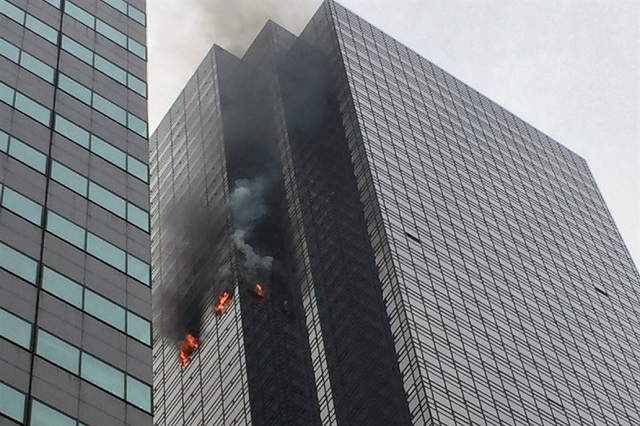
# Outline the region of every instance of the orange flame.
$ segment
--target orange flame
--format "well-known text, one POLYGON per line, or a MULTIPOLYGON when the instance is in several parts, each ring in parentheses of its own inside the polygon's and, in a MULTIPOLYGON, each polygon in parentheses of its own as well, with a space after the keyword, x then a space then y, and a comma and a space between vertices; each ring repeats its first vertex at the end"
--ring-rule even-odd
POLYGON ((257 282, 256 284, 249 289, 251 293, 260 299, 263 299, 265 296, 265 291, 261 283, 257 282))
POLYGON ((217 304, 213 307, 214 313, 215 311, 218 315, 222 315, 222 314, 226 308, 231 302, 232 296, 230 292, 229 291, 225 291, 219 296, 217 304))
POLYGON ((187 333, 184 338, 179 341, 179 350, 178 352, 180 365, 184 368, 187 364, 190 358, 194 351, 198 348, 199 344, 198 340, 193 334, 187 333))

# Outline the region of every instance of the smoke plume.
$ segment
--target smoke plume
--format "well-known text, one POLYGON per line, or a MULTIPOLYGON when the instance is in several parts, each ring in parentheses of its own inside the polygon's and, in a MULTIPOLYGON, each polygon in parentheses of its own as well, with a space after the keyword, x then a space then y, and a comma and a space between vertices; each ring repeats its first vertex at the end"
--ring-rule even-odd
POLYGON ((242 255, 243 259, 243 273, 254 276, 261 272, 270 272, 274 259, 270 256, 260 256, 255 250, 247 241, 251 236, 251 233, 256 225, 266 216, 268 211, 265 199, 266 183, 266 179, 260 176, 251 180, 244 179, 240 179, 235 182, 235 186, 229 198, 229 205, 232 214, 234 226, 234 231, 232 237, 235 246, 242 255))

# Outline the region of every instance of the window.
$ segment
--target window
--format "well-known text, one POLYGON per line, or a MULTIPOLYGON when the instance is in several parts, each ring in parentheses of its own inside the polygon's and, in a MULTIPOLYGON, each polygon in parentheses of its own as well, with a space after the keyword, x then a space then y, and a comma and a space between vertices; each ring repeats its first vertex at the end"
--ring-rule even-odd
POLYGON ((145 13, 130 5, 128 7, 128 15, 133 19, 142 25, 145 25, 146 21, 146 18, 145 13))
POLYGON ((146 97, 147 93, 146 88, 146 83, 131 74, 128 74, 128 87, 144 97, 146 97))
POLYGON ((57 45, 58 31, 41 21, 27 13, 26 18, 25 26, 32 31, 52 43, 57 45))
POLYGON ((95 24, 95 18, 91 14, 87 12, 70 2, 65 2, 65 13, 74 18, 80 22, 93 29, 95 24))
POLYGON ((37 268, 37 262, 8 246, 0 242, 0 266, 10 272, 26 280, 31 283, 35 283, 37 268))
POLYGON ((24 23, 25 15, 23 11, 12 4, 5 0, 0 0, 0 12, 6 16, 22 25, 24 23))
POLYGON ((86 353, 82 353, 82 362, 81 377, 105 389, 110 392, 114 393, 120 397, 124 397, 125 376, 124 373, 112 367, 100 360, 86 353))
POLYGON ((147 165, 142 162, 131 156, 128 156, 127 170, 132 174, 140 179, 145 182, 148 182, 148 169, 147 165))
POLYGON ((39 328, 37 339, 37 348, 36 353, 51 362, 76 374, 78 374, 80 353, 79 349, 69 344, 47 332, 39 328))
POLYGON ((125 310, 112 302, 88 289, 85 289, 85 294, 84 307, 86 312, 96 317, 120 330, 124 331, 125 327, 125 310))
POLYGON ((80 227, 51 211, 48 211, 47 228, 48 231, 56 235, 60 238, 72 244, 81 249, 84 249, 85 243, 85 237, 86 231, 80 227))
POLYGON ((126 379, 127 391, 127 401, 136 406, 148 412, 152 411, 151 410, 151 388, 144 383, 128 375, 126 379))
POLYGON ((97 137, 92 135, 91 138, 91 151, 108 161, 123 169, 125 168, 126 160, 126 154, 120 150, 114 147, 101 139, 97 137))
POLYGON ((32 72, 44 80, 53 83, 54 75, 54 69, 50 66, 36 58, 24 51, 21 52, 20 59, 20 65, 32 72))
POLYGON ((99 55, 95 55, 94 60, 94 67, 105 74, 126 86, 127 80, 127 72, 110 62, 105 59, 99 55))
POLYGON ((134 54, 138 56, 143 59, 146 59, 146 50, 145 46, 130 38, 128 40, 128 49, 134 54))
POLYGON ((97 32, 98 32, 117 44, 123 47, 127 48, 127 36, 109 25, 100 20, 97 20, 95 28, 97 32))
POLYGON ((77 421, 58 411, 34 399, 32 402, 32 416, 30 426, 77 426, 77 421))
POLYGON ((42 153, 14 138, 10 138, 9 155, 19 160, 40 172, 44 173, 45 170, 47 157, 42 153))
POLYGON ((95 93, 94 93, 92 106, 97 110, 101 112, 107 116, 113 119, 121 124, 126 125, 126 116, 127 114, 125 110, 103 97, 95 93))
POLYGON ((6 85, 1 82, 0 83, 0 100, 10 105, 13 105, 13 103, 15 92, 13 89, 6 85))
POLYGON ((92 182, 89 182, 89 199, 104 208, 124 218, 125 217, 126 201, 100 186, 92 182))
POLYGON ((148 136, 147 135, 147 123, 134 115, 128 112, 128 127, 135 132, 144 137, 148 136))
POLYGON ((1 413, 18 422, 22 423, 24 419, 24 412, 26 395, 0 382, 0 413, 1 413))
POLYGON ((0 130, 0 151, 7 153, 9 142, 9 135, 6 133, 0 130))
POLYGON ((131 312, 127 312, 127 333, 131 336, 149 345, 151 344, 151 334, 150 323, 146 320, 131 312))
POLYGON ((12 44, 1 38, 0 39, 0 54, 15 63, 18 63, 19 59, 20 51, 17 47, 12 44))
POLYGON ((63 35, 62 40, 62 48, 87 64, 92 65, 94 53, 89 49, 83 46, 79 43, 68 37, 63 35))
POLYGON ((147 285, 149 285, 149 265, 133 256, 129 254, 127 256, 127 274, 147 285))
POLYGON ((85 103, 91 106, 91 91, 82 85, 78 83, 72 79, 61 73, 59 75, 58 87, 73 96, 85 103))
POLYGON ((88 149, 89 145, 89 132, 76 125, 63 117, 56 114, 55 121, 55 129, 57 132, 83 147, 88 149))
POLYGON ((43 124, 48 126, 50 121, 51 114, 49 109, 43 106, 20 93, 16 91, 15 104, 15 108, 43 124))
POLYGON ((120 270, 125 271, 125 252, 117 247, 90 233, 89 232, 87 240, 87 252, 120 270))
POLYGON ((149 216, 147 212, 128 202, 127 209, 127 219, 128 221, 146 231, 148 231, 149 220, 149 216))
POLYGON ((41 223, 42 208, 39 204, 5 186, 3 197, 2 195, 2 205, 31 222, 39 226, 41 223))
POLYGON ((15 315, 0 308, 0 335, 6 339, 15 343, 18 345, 28 349, 30 348, 31 335, 32 327, 30 323, 15 315))
POLYGON ((71 280, 45 266, 43 270, 43 281, 42 286, 44 290, 64 300, 78 308, 82 308, 82 302, 83 288, 79 285, 71 280))
POLYGON ((79 174, 55 161, 52 161, 51 177, 60 183, 64 185, 73 191, 78 193, 83 196, 87 197, 87 188, 88 180, 79 174))

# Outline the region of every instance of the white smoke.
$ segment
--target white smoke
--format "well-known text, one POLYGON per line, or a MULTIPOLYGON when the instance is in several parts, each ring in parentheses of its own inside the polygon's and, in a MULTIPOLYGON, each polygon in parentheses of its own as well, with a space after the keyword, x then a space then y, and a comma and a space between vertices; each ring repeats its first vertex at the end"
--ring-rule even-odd
POLYGON ((254 274, 259 271, 270 271, 273 263, 273 257, 269 256, 260 256, 255 250, 247 241, 256 225, 259 224, 266 215, 268 211, 265 200, 266 183, 264 177, 258 177, 252 180, 244 179, 237 180, 229 199, 229 205, 232 214, 234 226, 234 231, 232 237, 235 247, 242 253, 244 260, 243 266, 246 271, 254 274))

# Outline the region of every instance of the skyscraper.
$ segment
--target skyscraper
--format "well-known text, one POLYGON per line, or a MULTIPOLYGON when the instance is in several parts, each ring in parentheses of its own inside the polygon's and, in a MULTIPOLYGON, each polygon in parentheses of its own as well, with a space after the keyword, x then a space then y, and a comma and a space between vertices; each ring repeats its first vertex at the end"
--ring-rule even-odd
POLYGON ((151 425, 152 406, 150 254, 148 203, 148 168, 145 0, 0 0, 0 424, 57 425, 151 425))
POLYGON ((640 425, 639 276, 583 159, 334 2, 326 0, 298 38, 270 21, 241 59, 214 45, 150 140, 152 248, 154 315, 154 412, 157 425, 255 424, 260 425, 546 425, 640 425))

